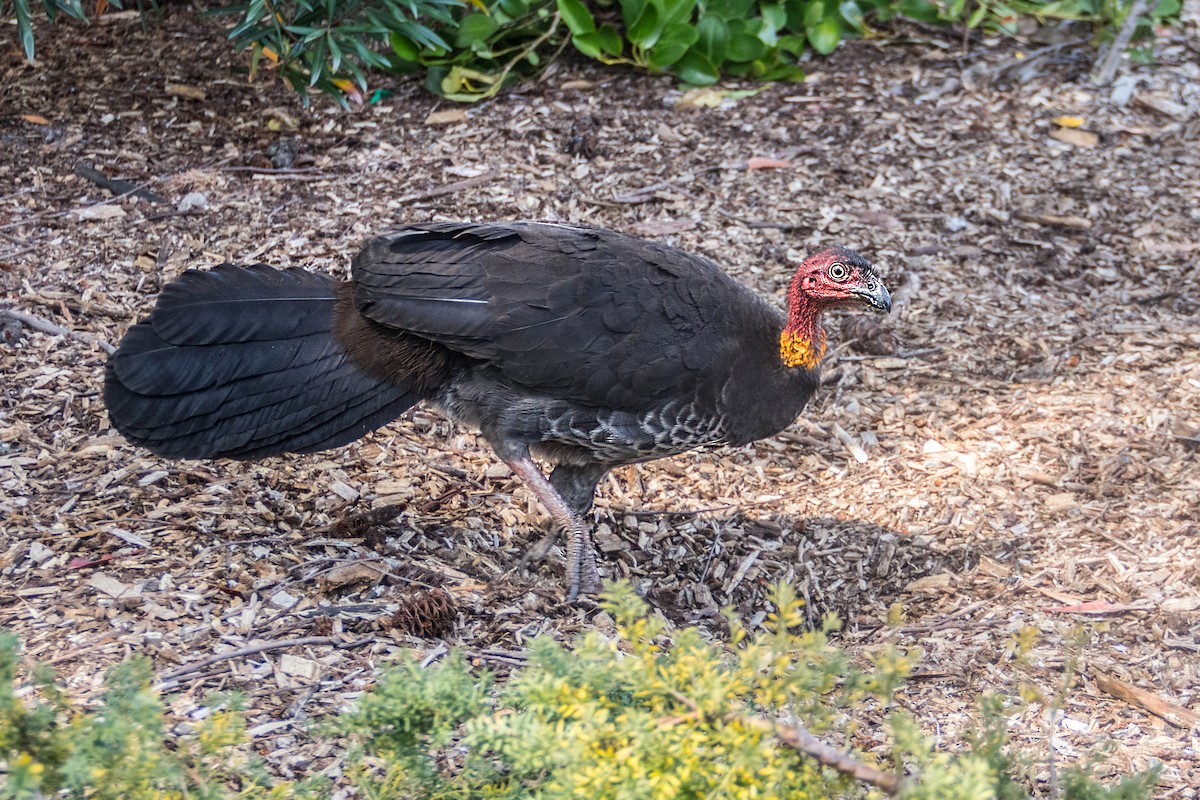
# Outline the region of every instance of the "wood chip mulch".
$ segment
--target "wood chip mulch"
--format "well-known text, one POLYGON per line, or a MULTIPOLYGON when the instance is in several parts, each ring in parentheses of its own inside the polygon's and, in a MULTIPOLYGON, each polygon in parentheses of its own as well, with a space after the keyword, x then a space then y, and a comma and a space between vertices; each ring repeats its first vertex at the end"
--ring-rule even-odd
MULTIPOLYGON (((29 659, 50 663, 84 703, 96 697, 105 668, 136 653, 153 658, 178 734, 213 690, 244 690, 255 746, 284 777, 337 768, 330 745, 309 737, 307 720, 339 711, 371 685, 376 668, 409 649, 431 659, 457 645, 504 675, 531 639, 612 625, 601 612, 564 604, 560 549, 522 576, 520 555, 540 541, 548 518, 478 439, 425 408, 341 451, 247 463, 164 461, 128 444, 110 428, 100 397, 105 349, 151 307, 156 291, 188 267, 252 260, 344 274, 358 242, 397 223, 433 219, 555 219, 597 224, 649 236, 713 258, 761 292, 779 299, 797 257, 835 241, 862 250, 880 264, 897 299, 892 316, 832 319, 826 389, 793 427, 767 442, 618 470, 601 486, 595 516, 604 573, 630 579, 669 620, 723 634, 719 608, 730 604, 752 626, 764 619, 768 586, 788 578, 805 594, 813 620, 831 610, 847 621, 839 641, 865 661, 887 643, 918 649, 918 676, 897 698, 949 749, 960 746, 982 691, 1014 695, 1026 683, 1053 697, 1069 663, 1082 673, 1056 717, 1039 702, 1013 711, 1012 738, 1068 764, 1099 756, 1111 775, 1165 763, 1159 797, 1195 798, 1200 781, 1200 175, 1200 61, 1195 26, 1166 34, 1156 68, 1132 67, 1124 106, 1086 80, 1093 53, 1066 47, 1019 71, 1014 44, 980 43, 963 59, 956 41, 857 41, 808 66, 809 80, 713 107, 689 107, 672 81, 564 60, 537 82, 475 107, 450 106, 405 83, 377 103, 343 112, 320 101, 306 111, 279 85, 248 84, 211 21, 176 5, 146 33, 135 19, 41 31, 36 69, 9 46, 0 65, 0 621, 22 637, 29 659), (116 198, 88 169, 146 192, 116 198), (1016 642, 1030 626, 1039 632, 1033 651, 1020 656, 1016 642), (1054 120, 1082 116, 1079 129, 1054 120)), ((855 733, 857 748, 881 747, 886 731, 872 723, 855 733)))

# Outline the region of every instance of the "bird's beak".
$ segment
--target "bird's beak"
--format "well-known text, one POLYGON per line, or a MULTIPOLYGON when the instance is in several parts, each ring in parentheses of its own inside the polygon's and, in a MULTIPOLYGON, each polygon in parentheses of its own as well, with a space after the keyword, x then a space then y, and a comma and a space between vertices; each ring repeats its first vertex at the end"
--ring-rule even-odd
POLYGON ((892 305, 890 293, 884 284, 879 281, 873 281, 868 284, 850 289, 850 291, 868 305, 886 313, 890 312, 892 305))

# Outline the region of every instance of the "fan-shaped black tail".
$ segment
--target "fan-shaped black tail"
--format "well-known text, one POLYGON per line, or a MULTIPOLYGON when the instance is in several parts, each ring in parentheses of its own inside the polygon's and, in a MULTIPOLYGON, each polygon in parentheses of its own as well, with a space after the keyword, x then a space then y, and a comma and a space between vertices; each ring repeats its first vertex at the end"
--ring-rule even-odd
POLYGON ((191 458, 253 458, 288 452, 312 452, 344 445, 398 417, 421 398, 407 389, 369 376, 349 360, 332 333, 336 283, 329 277, 299 270, 278 270, 262 265, 244 267, 225 264, 206 272, 189 271, 165 288, 149 318, 131 328, 106 367, 104 398, 113 425, 129 439, 163 456, 191 458))

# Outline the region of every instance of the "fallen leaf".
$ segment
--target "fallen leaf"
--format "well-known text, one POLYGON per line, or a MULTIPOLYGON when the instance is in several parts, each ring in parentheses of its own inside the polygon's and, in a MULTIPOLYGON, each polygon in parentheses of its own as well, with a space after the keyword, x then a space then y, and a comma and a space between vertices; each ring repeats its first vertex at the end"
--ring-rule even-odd
POLYGON ((748 159, 746 169, 749 170, 783 168, 789 168, 794 166, 793 162, 762 157, 753 157, 748 159))
POLYGON ((357 104, 362 104, 363 100, 363 96, 356 86, 351 80, 343 78, 332 79, 332 83, 339 89, 353 102, 357 104))
POLYGON ((1057 116, 1052 118, 1052 122, 1060 127, 1073 129, 1082 127, 1086 121, 1084 117, 1072 116, 1057 116))
POLYGON ((1077 147, 1086 148, 1093 148, 1098 146, 1099 142, 1099 137, 1094 133, 1085 130, 1066 128, 1058 128, 1050 131, 1049 136, 1054 139, 1077 147))
POLYGON ((49 125, 50 121, 46 118, 37 114, 22 114, 21 119, 32 124, 39 125, 49 125))
POLYGON ((201 88, 185 84, 175 83, 165 83, 165 92, 169 95, 202 101, 206 99, 206 91, 201 88))
POLYGON ((70 559, 65 567, 70 570, 81 569, 102 564, 115 558, 115 554, 110 553, 97 558, 91 558, 83 556, 78 556, 70 559))
POLYGON ((431 113, 426 117, 425 124, 431 126, 446 125, 468 121, 466 110, 455 108, 431 113))
POLYGON ((113 598, 136 596, 140 594, 140 588, 128 585, 104 573, 97 572, 88 579, 88 585, 113 598))
POLYGON ((685 91, 676 104, 675 108, 716 108, 733 105, 736 100, 755 95, 762 90, 726 90, 709 87, 700 87, 685 91))
POLYGON ((314 679, 320 674, 320 665, 316 661, 287 653, 283 653, 280 658, 279 666, 282 673, 292 676, 310 679, 314 679))
POLYGON ((903 592, 908 593, 927 593, 942 594, 952 589, 955 584, 954 576, 948 573, 943 573, 934 575, 923 576, 910 582, 904 587, 903 592))
POLYGON ((1177 120, 1186 120, 1191 114, 1188 107, 1163 97, 1147 94, 1138 94, 1134 99, 1135 104, 1177 120))
POLYGON ((75 215, 79 221, 100 221, 118 218, 125 216, 125 211, 121 206, 110 204, 91 206, 78 210, 75 215))
POLYGON ((323 588, 327 590, 339 588, 358 583, 377 584, 384 576, 383 570, 369 564, 358 562, 352 562, 332 569, 322 575, 320 580, 323 588))
POLYGON ((1077 500, 1073 492, 1062 492, 1049 495, 1045 500, 1046 509, 1052 512, 1062 511, 1077 506, 1077 500))

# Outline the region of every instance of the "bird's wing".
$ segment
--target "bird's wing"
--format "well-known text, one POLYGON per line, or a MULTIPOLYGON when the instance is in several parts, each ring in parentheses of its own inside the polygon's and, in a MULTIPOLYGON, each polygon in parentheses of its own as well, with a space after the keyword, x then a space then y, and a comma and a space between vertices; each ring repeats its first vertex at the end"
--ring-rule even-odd
POLYGON ((357 307, 369 320, 413 333, 475 358, 491 362, 515 383, 559 397, 612 408, 643 409, 668 396, 685 396, 733 346, 729 321, 738 308, 749 305, 761 316, 761 301, 710 262, 658 244, 604 230, 542 223, 438 223, 408 227, 369 242, 353 265, 357 307))

